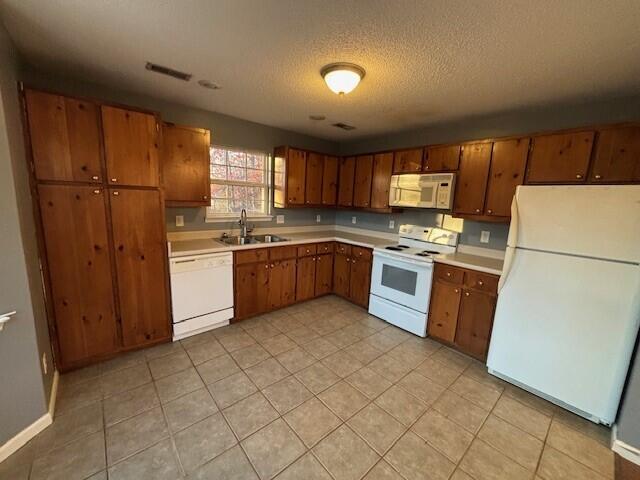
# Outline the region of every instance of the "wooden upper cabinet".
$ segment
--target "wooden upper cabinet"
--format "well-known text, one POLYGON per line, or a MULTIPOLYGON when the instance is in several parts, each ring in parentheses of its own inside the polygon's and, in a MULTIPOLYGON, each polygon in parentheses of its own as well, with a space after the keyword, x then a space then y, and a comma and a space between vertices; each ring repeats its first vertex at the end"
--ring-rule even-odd
POLYGON ((517 139, 496 141, 493 145, 491 161, 484 214, 489 216, 510 217, 511 204, 517 186, 523 184, 530 138, 517 139))
POLYGON ((115 185, 143 186, 156 187, 160 185, 159 142, 159 126, 155 116, 151 114, 102 105, 102 116, 108 183, 115 185))
POLYGON ((307 152, 301 150, 289 148, 287 153, 286 170, 286 186, 287 204, 294 205, 304 205, 305 201, 306 164, 307 156, 307 152))
POLYGON ((413 149, 395 151, 393 154, 393 173, 417 173, 422 170, 423 148, 413 149))
POLYGON ((334 156, 324 156, 324 163, 322 181, 322 206, 335 206, 337 201, 338 185, 338 158, 334 156))
POLYGON ((378 209, 385 209, 389 207, 389 199, 390 179, 392 174, 393 162, 393 153, 383 153, 374 155, 373 164, 373 175, 371 193, 371 208, 378 209))
POLYGON ((527 168, 526 183, 583 183, 586 179, 594 138, 594 131, 582 131, 580 132, 554 134, 538 136, 533 138, 527 168))
POLYGON ((448 171, 453 171, 458 170, 461 151, 461 145, 449 145, 447 146, 441 146, 427 147, 425 150, 424 166, 423 170, 427 172, 448 171))
POLYGON ((373 155, 364 155, 356 157, 355 178, 354 182, 353 207, 369 208, 371 200, 371 193, 373 169, 373 155))
POLYGON ((51 296, 56 322, 56 333, 61 359, 61 366, 66 369, 76 363, 90 358, 115 352, 118 348, 115 302, 112 279, 105 199, 106 191, 92 186, 52 185, 38 185, 38 191, 47 261, 52 290, 51 296))
POLYGON ((320 205, 322 200, 322 187, 323 173, 324 155, 316 153, 310 152, 307 155, 306 168, 305 191, 305 204, 310 205, 320 205))
POLYGON ((491 158, 492 144, 490 143, 473 144, 465 145, 461 156, 458 176, 455 191, 454 205, 453 212, 459 214, 464 214, 479 215, 483 213, 484 207, 484 201, 491 158))
POLYGON ((206 206, 210 204, 210 156, 209 152, 210 144, 210 131, 205 129, 192 128, 166 124, 163 128, 163 182, 165 189, 165 201, 171 205, 198 206, 206 206))
POLYGON ((117 274, 123 342, 124 346, 141 345, 170 337, 171 332, 167 283, 168 277, 164 212, 159 190, 111 189, 109 193, 117 274))
POLYGON ((33 90, 25 90, 25 99, 32 155, 36 180, 92 182, 103 182, 103 173, 101 157, 101 140, 98 108, 94 103, 33 90))
POLYGON ((338 206, 347 207, 352 207, 353 205, 355 172, 356 162, 356 157, 342 157, 339 162, 339 179, 338 202, 338 206))
POLYGON ((597 137, 589 181, 596 183, 625 182, 640 182, 640 126, 626 126, 624 127, 607 128, 599 131, 597 137))

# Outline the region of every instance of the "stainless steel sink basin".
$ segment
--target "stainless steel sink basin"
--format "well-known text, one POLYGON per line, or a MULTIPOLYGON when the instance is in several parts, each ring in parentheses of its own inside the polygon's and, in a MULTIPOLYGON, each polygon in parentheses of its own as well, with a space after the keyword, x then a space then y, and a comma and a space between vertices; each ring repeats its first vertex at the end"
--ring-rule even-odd
POLYGON ((273 243, 287 241, 287 239, 274 235, 265 234, 263 235, 248 236, 244 237, 238 236, 233 236, 221 237, 217 239, 219 241, 228 245, 243 245, 263 243, 273 243))

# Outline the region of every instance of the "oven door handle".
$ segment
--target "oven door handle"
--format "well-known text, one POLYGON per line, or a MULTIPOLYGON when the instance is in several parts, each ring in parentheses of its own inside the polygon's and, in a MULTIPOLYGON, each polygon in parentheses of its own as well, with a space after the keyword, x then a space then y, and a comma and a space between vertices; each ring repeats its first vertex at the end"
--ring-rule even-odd
POLYGON ((377 257, 381 259, 388 259, 397 262, 415 265, 421 266, 429 269, 433 267, 433 262, 427 262, 419 260, 414 260, 410 258, 404 257, 400 257, 382 252, 377 251, 373 250, 374 259, 377 257))

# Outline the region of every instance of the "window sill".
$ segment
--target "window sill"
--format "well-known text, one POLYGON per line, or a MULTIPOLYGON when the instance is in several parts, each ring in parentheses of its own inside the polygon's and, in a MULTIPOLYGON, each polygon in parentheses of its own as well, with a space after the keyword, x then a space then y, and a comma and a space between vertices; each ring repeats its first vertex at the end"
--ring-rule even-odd
MULTIPOLYGON (((235 222, 239 221, 239 214, 234 216, 219 216, 205 217, 205 223, 224 223, 235 222)), ((261 215, 257 216, 248 216, 246 221, 257 222, 264 222, 273 220, 274 216, 272 215, 261 215)))

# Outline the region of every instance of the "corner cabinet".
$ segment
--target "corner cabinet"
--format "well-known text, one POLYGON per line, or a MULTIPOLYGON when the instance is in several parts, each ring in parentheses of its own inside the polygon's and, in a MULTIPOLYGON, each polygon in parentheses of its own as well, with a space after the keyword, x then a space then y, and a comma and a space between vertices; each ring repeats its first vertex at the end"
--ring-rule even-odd
POLYGON ((434 270, 434 280, 431 293, 428 322, 428 332, 430 336, 456 348, 461 351, 484 361, 487 355, 492 328, 497 296, 498 276, 467 269, 436 263, 434 270))
POLYGON ((167 254, 163 196, 160 188, 160 134, 157 116, 151 112, 144 112, 27 89, 23 93, 26 139, 32 174, 32 193, 38 231, 39 254, 42 262, 49 326, 58 369, 63 372, 105 359, 120 352, 169 340, 171 336, 167 254))
POLYGON ((162 176, 165 194, 165 201, 168 206, 210 206, 210 134, 209 130, 164 123, 163 130, 162 176))

